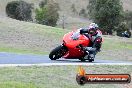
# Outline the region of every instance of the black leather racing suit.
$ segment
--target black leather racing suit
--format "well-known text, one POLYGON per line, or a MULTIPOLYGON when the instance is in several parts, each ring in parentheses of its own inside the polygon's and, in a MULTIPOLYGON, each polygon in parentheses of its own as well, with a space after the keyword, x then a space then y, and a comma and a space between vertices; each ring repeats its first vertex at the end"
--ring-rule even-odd
MULTIPOLYGON (((89 50, 89 54, 93 54, 94 55, 93 59, 98 51, 99 53, 102 43, 102 34, 100 30, 98 29, 97 28, 97 33, 95 35, 91 36, 88 32, 89 29, 80 29, 80 34, 82 34, 89 38, 91 42, 91 46, 87 46, 90 47, 94 48, 94 50, 90 51, 89 50)), ((87 47, 84 49, 87 50, 87 47)))

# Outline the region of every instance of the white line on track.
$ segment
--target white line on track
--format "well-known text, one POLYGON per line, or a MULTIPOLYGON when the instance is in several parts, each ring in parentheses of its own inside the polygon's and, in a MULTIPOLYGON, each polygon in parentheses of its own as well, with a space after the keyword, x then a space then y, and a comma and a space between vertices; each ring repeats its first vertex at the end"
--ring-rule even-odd
POLYGON ((45 63, 43 64, 0 64, 0 67, 14 67, 21 66, 19 67, 23 66, 21 67, 26 66, 24 67, 28 66, 26 67, 31 66, 68 66, 66 65, 72 66, 85 65, 85 66, 94 65, 132 65, 131 63, 45 63))

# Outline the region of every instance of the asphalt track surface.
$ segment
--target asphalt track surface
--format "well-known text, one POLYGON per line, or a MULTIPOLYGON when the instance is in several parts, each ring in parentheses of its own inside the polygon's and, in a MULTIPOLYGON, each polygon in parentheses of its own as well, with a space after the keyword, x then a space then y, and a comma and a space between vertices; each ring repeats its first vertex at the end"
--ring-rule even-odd
MULTIPOLYGON (((0 65, 7 64, 65 64, 70 63, 72 64, 79 63, 92 64, 90 63, 92 62, 82 62, 80 60, 76 59, 65 59, 63 58, 53 61, 48 58, 48 55, 30 55, 20 54, 8 53, 4 52, 0 52, 0 65)), ((96 64, 104 64, 102 63, 107 64, 111 63, 113 64, 117 64, 115 63, 120 64, 127 64, 132 65, 132 62, 122 61, 105 60, 101 60, 100 57, 96 57, 94 63, 93 61, 92 63, 96 64)))

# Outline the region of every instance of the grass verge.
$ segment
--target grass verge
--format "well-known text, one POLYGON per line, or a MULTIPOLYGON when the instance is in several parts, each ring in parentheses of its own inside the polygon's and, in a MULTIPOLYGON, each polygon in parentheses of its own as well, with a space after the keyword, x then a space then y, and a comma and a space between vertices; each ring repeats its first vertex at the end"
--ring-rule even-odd
POLYGON ((98 55, 102 58, 100 59, 113 60, 117 60, 120 61, 118 60, 128 61, 132 61, 132 53, 131 55, 132 51, 132 38, 125 38, 114 36, 103 36, 104 38, 104 42, 103 42, 101 50, 102 50, 98 55))
MULTIPOLYGON (((127 87, 131 88, 132 87, 132 83, 128 84, 87 84, 83 86, 78 85, 76 82, 75 78, 78 70, 78 66, 45 66, 43 67, 34 66, 30 67, 6 67, 0 68, 0 78, 1 76, 0 83, 1 83, 0 88, 12 88, 10 87, 1 87, 6 84, 9 85, 15 85, 13 84, 20 86, 14 88, 23 88, 19 84, 23 83, 21 84, 25 86, 29 86, 30 87, 24 87, 27 88, 62 88, 129 88, 127 87), (31 87, 30 86, 31 85, 31 87)), ((132 67, 131 65, 122 66, 118 65, 109 66, 111 65, 92 65, 90 66, 83 66, 87 73, 92 74, 113 74, 128 74, 132 75, 132 71, 131 67, 132 67)))
POLYGON ((0 82, 0 87, 3 88, 37 88, 31 83, 27 83, 17 82, 13 81, 15 82, 0 82))
POLYGON ((6 52, 23 53, 40 54, 46 53, 52 50, 52 49, 62 43, 61 42, 61 41, 64 34, 68 32, 68 30, 64 30, 59 28, 51 27, 43 25, 41 25, 33 23, 25 22, 12 19, 8 18, 0 18, 0 51, 2 52, 6 52))
POLYGON ((30 50, 26 49, 23 49, 11 47, 4 46, 0 46, 0 52, 6 52, 10 53, 23 54, 27 54, 40 55, 45 55, 49 54, 49 52, 43 51, 37 51, 29 49, 30 50))

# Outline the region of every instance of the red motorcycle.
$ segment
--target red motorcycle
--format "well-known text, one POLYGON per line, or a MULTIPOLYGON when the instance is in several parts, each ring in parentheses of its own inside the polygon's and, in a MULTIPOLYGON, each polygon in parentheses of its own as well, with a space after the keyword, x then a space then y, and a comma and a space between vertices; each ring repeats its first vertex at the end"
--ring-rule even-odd
POLYGON ((55 60, 60 58, 62 57, 66 59, 78 59, 82 61, 88 60, 90 62, 94 61, 94 59, 90 59, 88 55, 89 55, 89 54, 88 50, 86 53, 83 49, 85 47, 87 47, 91 45, 91 40, 90 42, 89 38, 84 35, 81 35, 79 30, 75 31, 73 31, 68 33, 64 35, 63 40, 63 41, 62 45, 59 46, 54 49, 50 52, 49 57, 51 60, 55 60))

